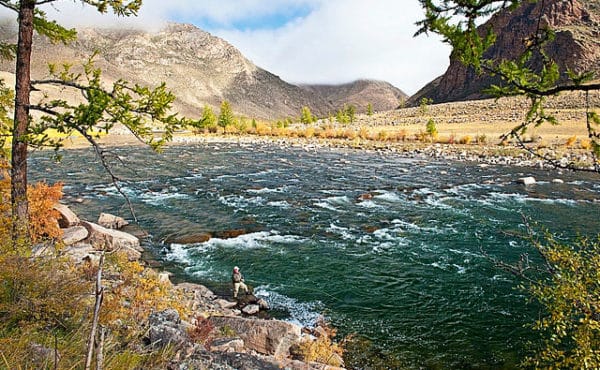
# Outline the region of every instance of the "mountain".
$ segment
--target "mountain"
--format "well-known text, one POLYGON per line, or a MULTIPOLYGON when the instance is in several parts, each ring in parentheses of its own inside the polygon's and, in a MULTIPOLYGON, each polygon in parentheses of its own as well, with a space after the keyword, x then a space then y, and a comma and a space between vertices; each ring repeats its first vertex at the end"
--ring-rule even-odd
MULTIPOLYGON (((314 114, 325 115, 335 110, 335 106, 319 94, 284 81, 277 76, 255 65, 233 46, 225 41, 191 25, 171 23, 158 32, 151 33, 139 30, 86 28, 78 30, 78 39, 69 45, 53 44, 41 37, 35 38, 32 71, 33 78, 45 77, 48 63, 55 63, 60 66, 64 62, 80 64, 96 51, 95 64, 103 70, 103 77, 108 81, 123 80, 154 87, 164 81, 177 97, 174 108, 187 117, 198 117, 205 103, 217 108, 223 100, 228 100, 236 113, 251 117, 273 119, 299 115, 303 106, 308 106, 314 114)), ((13 41, 17 38, 14 23, 7 21, 0 28, 0 39, 13 41)), ((14 72, 14 62, 1 62, 0 70, 14 72)), ((382 92, 383 97, 370 96, 374 104, 380 100, 388 100, 387 92, 382 92)), ((337 94, 336 102, 343 101, 342 94, 337 94)))
MULTIPOLYGON (((556 32, 556 39, 546 46, 546 51, 559 65, 565 80, 567 67, 575 71, 591 70, 600 71, 600 0, 546 0, 533 3, 527 1, 513 12, 503 11, 495 15, 479 28, 482 33, 491 26, 498 37, 496 44, 486 52, 486 57, 498 60, 512 59, 523 51, 525 47, 524 40, 534 33, 541 15, 541 26, 548 26, 556 32)), ((488 75, 478 75, 474 70, 463 65, 451 55, 450 65, 445 73, 428 84, 409 99, 407 104, 416 105, 424 97, 432 98, 435 103, 486 98, 480 91, 494 84, 498 84, 500 80, 488 75)))
POLYGON ((338 109, 345 104, 351 104, 355 106, 358 112, 365 112, 369 103, 372 104, 374 111, 385 111, 397 108, 400 100, 409 97, 404 92, 387 82, 371 80, 358 80, 350 83, 339 85, 300 85, 304 89, 318 95, 325 100, 338 109))

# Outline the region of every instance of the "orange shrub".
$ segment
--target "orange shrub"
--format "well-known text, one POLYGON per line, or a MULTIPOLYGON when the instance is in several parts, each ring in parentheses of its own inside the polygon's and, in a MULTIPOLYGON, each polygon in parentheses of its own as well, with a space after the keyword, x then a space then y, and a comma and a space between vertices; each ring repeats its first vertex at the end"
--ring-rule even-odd
MULTIPOLYGON (((61 231, 57 221, 58 212, 52 208, 62 198, 62 183, 57 183, 53 185, 49 185, 43 182, 28 187, 28 195, 30 219, 29 217, 31 238, 34 243, 42 241, 44 239, 55 239, 61 236, 61 231)), ((9 236, 12 228, 10 191, 10 177, 5 165, 0 173, 0 236, 9 236)))
POLYGON ((33 186, 30 186, 28 190, 29 205, 30 219, 29 218, 31 235, 33 242, 38 242, 45 238, 52 239, 56 239, 62 235, 61 231, 57 221, 59 214, 53 207, 59 201, 63 194, 62 193, 63 183, 57 183, 53 185, 49 185, 43 182, 39 182, 33 186))
POLYGON ((459 144, 467 144, 467 145, 471 143, 473 139, 471 136, 467 135, 461 138, 459 142, 461 143, 459 144))
POLYGON ((573 144, 577 141, 577 137, 575 135, 568 138, 565 144, 565 146, 569 147, 573 146, 573 144))
POLYGON ((590 139, 580 139, 580 146, 582 149, 589 150, 592 148, 592 144, 590 139))

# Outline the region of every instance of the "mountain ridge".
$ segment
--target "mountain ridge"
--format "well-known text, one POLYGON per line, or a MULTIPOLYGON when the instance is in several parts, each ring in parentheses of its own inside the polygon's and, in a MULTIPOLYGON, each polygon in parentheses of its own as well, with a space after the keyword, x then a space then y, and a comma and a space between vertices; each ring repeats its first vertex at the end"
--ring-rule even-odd
MULTIPOLYGON (((222 100, 228 100, 236 113, 255 118, 274 119, 298 116, 303 106, 309 106, 315 115, 325 116, 339 108, 320 94, 305 88, 286 82, 279 77, 257 66, 243 55, 239 50, 225 40, 189 24, 170 23, 157 32, 147 32, 139 29, 91 28, 78 28, 78 39, 69 45, 53 44, 43 37, 35 37, 32 63, 32 77, 37 78, 45 77, 48 62, 60 65, 64 62, 79 64, 95 54, 94 63, 103 70, 104 77, 109 81, 124 79, 134 83, 155 86, 164 81, 177 97, 174 106, 181 114, 194 118, 199 117, 205 104, 218 108, 222 100)), ((16 40, 16 33, 13 23, 5 22, 0 28, 0 37, 4 40, 16 40)), ((14 62, 1 62, 0 70, 14 72, 14 62)), ((382 100, 389 100, 389 92, 381 90, 382 100)), ((336 104, 344 101, 343 94, 337 93, 336 104)), ((374 105, 379 103, 379 95, 371 95, 374 105)), ((390 89, 397 89, 390 84, 390 89)))
MULTIPOLYGON (((486 52, 485 57, 496 60, 513 59, 522 53, 525 47, 525 40, 534 33, 540 19, 541 26, 548 26, 556 32, 556 39, 546 46, 546 51, 559 65, 564 82, 567 68, 579 72, 590 69, 600 73, 600 0, 548 0, 544 2, 526 3, 513 12, 501 11, 478 28, 482 32, 491 26, 498 38, 496 44, 486 52)), ((480 92, 485 88, 501 82, 500 78, 487 75, 479 75, 471 68, 466 67, 451 54, 449 67, 444 74, 434 79, 409 98, 408 105, 417 105, 422 98, 430 98, 436 103, 484 99, 490 97, 480 92)))

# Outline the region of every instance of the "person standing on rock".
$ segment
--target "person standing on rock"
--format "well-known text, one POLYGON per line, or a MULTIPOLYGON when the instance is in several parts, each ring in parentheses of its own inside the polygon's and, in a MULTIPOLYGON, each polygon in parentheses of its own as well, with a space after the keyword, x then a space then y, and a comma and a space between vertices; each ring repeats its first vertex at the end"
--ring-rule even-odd
POLYGON ((244 278, 239 269, 236 265, 233 270, 232 277, 233 288, 234 292, 233 297, 236 299, 240 288, 244 290, 246 294, 247 292, 248 294, 248 288, 246 284, 244 282, 244 278))

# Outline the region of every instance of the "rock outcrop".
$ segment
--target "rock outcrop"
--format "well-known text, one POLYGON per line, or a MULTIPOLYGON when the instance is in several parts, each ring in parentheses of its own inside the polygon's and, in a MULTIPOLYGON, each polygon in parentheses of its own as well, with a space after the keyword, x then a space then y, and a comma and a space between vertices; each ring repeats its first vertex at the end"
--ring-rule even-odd
POLYGON ((300 341, 301 335, 301 329, 299 326, 286 322, 274 320, 261 320, 236 317, 219 317, 215 316, 210 318, 211 323, 217 328, 228 327, 232 329, 244 342, 246 347, 259 353, 284 358, 289 356, 289 350, 292 345, 300 341))
MULTIPOLYGON (((546 0, 548 1, 524 2, 522 6, 513 12, 504 11, 497 14, 479 28, 483 32, 491 26, 497 36, 497 43, 486 52, 486 57, 498 60, 513 59, 524 51, 526 40, 536 31, 539 19, 541 27, 547 26, 556 32, 556 39, 546 47, 547 54, 559 64, 563 79, 565 79, 567 69, 579 72, 586 70, 594 70, 600 73, 600 0, 546 0)), ((450 65, 445 73, 428 84, 408 100, 409 105, 417 105, 423 97, 431 98, 435 103, 486 98, 481 90, 500 82, 499 78, 486 75, 479 75, 472 69, 466 67, 451 54, 450 65)))

